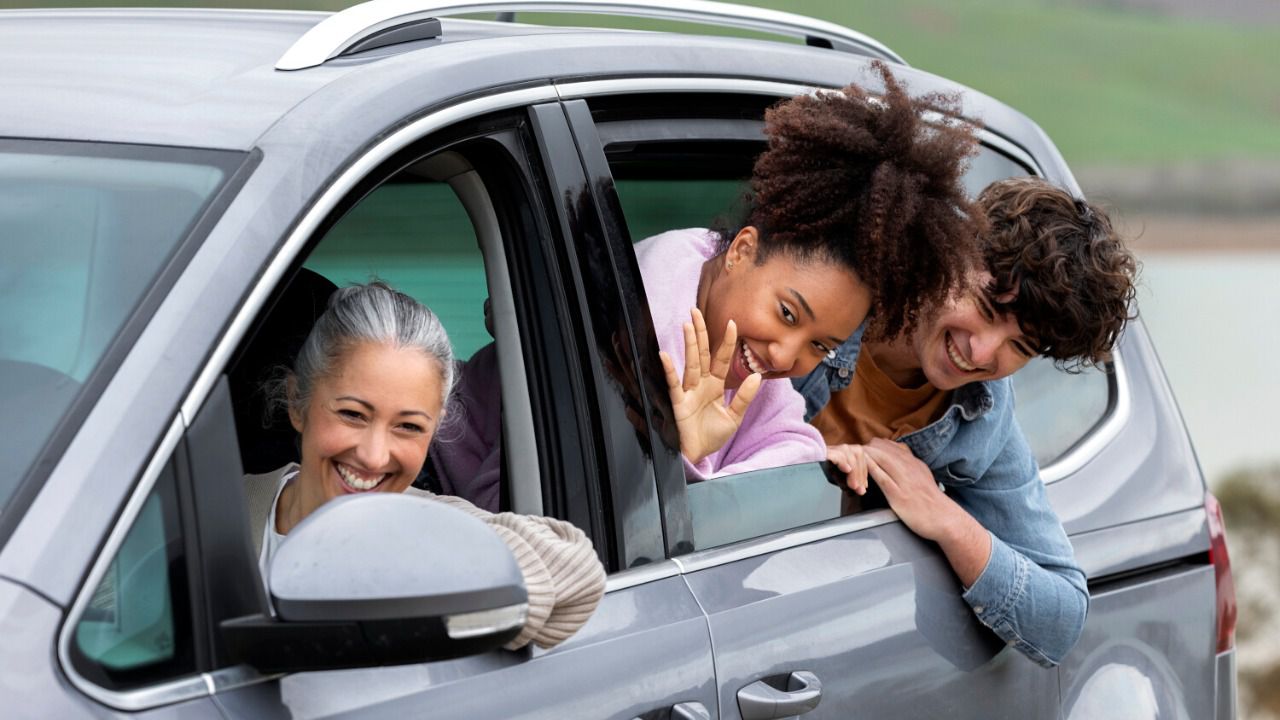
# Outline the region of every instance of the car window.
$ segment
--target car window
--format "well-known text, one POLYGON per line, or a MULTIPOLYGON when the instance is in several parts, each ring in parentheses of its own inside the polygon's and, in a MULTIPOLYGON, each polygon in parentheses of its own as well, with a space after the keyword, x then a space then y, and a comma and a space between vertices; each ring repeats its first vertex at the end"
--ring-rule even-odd
POLYGON ((0 246, 5 260, 0 265, 0 404, 22 412, 7 412, 0 422, 0 457, 7 470, 0 479, 0 510, 52 434, 143 298, 190 233, 197 220, 241 160, 242 154, 117 145, 0 140, 0 246))
POLYGON ((687 496, 693 532, 693 550, 708 549, 836 518, 841 515, 841 489, 829 481, 818 462, 743 473, 689 485, 687 496))
POLYGON ((166 466, 91 595, 87 606, 75 625, 70 654, 77 673, 99 686, 114 690, 124 690, 195 672, 184 544, 175 489, 175 475, 172 461, 166 466))
POLYGON ((1059 459, 1088 435, 1106 417, 1111 405, 1112 377, 1100 368, 1091 368, 1079 373, 1068 373, 1058 370, 1051 359, 1038 357, 1013 376, 1016 401, 1016 416, 1040 467, 1044 467, 1059 459))

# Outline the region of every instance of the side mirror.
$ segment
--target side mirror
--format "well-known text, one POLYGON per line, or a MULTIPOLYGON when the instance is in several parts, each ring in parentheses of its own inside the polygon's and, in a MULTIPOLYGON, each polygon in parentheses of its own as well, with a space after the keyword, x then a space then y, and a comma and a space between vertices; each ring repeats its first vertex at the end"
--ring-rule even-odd
POLYGON ((425 662, 481 653, 498 648, 515 637, 526 621, 528 606, 522 574, 506 544, 483 522, 447 505, 421 497, 380 493, 334 499, 317 510, 290 533, 272 558, 268 585, 276 613, 273 618, 259 615, 226 620, 220 625, 234 657, 266 673, 340 669, 425 662))

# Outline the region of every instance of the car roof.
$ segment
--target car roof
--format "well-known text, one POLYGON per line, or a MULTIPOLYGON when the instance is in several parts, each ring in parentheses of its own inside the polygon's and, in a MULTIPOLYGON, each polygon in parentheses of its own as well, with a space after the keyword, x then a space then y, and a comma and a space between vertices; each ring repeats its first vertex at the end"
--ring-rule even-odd
MULTIPOLYGON (((194 9, 0 10, 0 67, 4 67, 6 82, 0 84, 0 136, 122 141, 221 148, 244 149, 299 102, 335 80, 386 55, 404 51, 410 44, 370 51, 295 73, 275 70, 276 62, 297 40, 331 13, 294 11, 194 9)), ((445 21, 447 42, 589 30, 450 19, 445 21)), ((417 41, 413 46, 446 44, 441 40, 417 41)))
MULTIPOLYGON (((51 9, 47 10, 0 10, 0 63, 7 81, 0 84, 0 137, 133 143, 238 150, 270 146, 304 156, 317 146, 289 140, 326 138, 329 144, 355 143, 385 130, 388 115, 397 118, 465 96, 591 78, 702 76, 770 80, 810 86, 840 87, 852 81, 880 86, 867 57, 823 48, 765 40, 612 29, 549 26, 444 18, 440 35, 346 55, 297 72, 276 70, 277 61, 305 34, 333 14, 301 11, 189 9, 51 9)), ((898 64, 893 73, 908 81, 912 93, 961 93, 966 115, 1018 136, 1010 138, 1038 157, 1058 155, 1038 128, 1018 112, 982 94, 925 72, 898 64)))

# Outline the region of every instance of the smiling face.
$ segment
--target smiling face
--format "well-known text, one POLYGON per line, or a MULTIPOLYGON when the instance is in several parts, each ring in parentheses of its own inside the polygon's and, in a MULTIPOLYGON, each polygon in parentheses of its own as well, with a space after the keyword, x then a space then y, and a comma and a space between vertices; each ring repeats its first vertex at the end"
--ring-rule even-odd
POLYGON ((316 379, 305 413, 290 411, 291 422, 301 435, 301 467, 297 479, 298 521, 328 500, 342 495, 369 492, 401 493, 412 484, 425 460, 429 443, 442 415, 442 379, 438 363, 419 350, 369 342, 356 345, 334 362, 331 374, 316 379))
POLYGON ((759 239, 755 228, 748 227, 741 231, 724 254, 712 258, 706 282, 699 294, 699 305, 705 315, 712 349, 720 345, 729 318, 737 324, 738 342, 725 382, 727 388, 736 389, 751 372, 759 372, 767 379, 804 376, 814 369, 826 354, 836 348, 856 330, 868 313, 871 303, 870 293, 853 272, 834 264, 817 261, 798 262, 785 252, 775 252, 758 265, 759 239))
MULTIPOLYGON (((1037 354, 1037 343, 1025 334, 1012 313, 1001 314, 988 300, 985 289, 992 280, 990 273, 983 272, 972 276, 969 288, 955 294, 927 320, 922 321, 913 335, 911 345, 915 361, 929 383, 941 390, 953 390, 971 382, 1007 377, 1023 367, 1037 354)), ((1011 301, 1013 293, 995 299, 1001 303, 1011 301)))

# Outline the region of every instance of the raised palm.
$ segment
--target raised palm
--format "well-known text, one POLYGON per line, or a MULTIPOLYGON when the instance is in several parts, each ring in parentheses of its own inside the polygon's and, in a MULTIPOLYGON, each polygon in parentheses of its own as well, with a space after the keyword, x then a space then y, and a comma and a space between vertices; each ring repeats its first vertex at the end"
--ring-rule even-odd
POLYGON ((748 406, 754 398, 762 381, 760 374, 754 372, 744 380, 730 402, 724 400, 725 380, 737 343, 736 326, 732 320, 728 321, 723 339, 713 358, 710 351, 710 342, 704 319, 700 311, 695 308, 691 310, 691 322, 684 323, 685 363, 683 380, 677 375, 674 362, 667 352, 660 352, 680 437, 681 452, 690 462, 696 463, 722 447, 740 426, 748 406))

